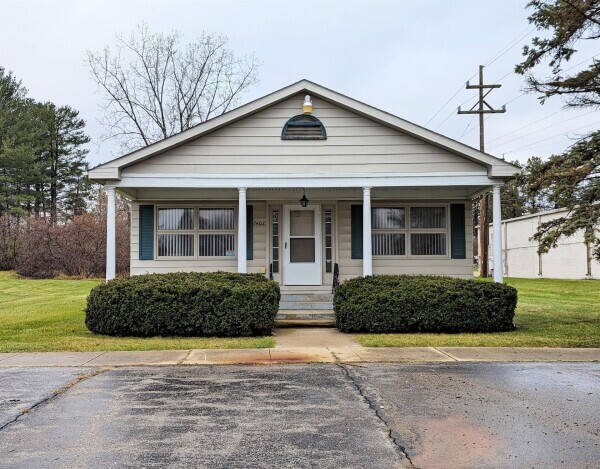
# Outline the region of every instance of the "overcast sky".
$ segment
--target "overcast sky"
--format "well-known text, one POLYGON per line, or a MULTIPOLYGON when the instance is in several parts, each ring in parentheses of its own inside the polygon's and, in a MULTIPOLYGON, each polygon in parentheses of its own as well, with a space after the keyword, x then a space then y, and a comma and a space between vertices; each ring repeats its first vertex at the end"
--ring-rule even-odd
MULTIPOLYGON (((546 157, 567 147, 572 137, 600 126, 600 113, 579 110, 561 111, 562 103, 558 97, 541 106, 533 95, 520 96, 523 78, 510 73, 520 58, 522 45, 535 34, 527 23, 526 0, 352 1, 161 1, 124 0, 114 1, 52 1, 0 0, 0 64, 21 78, 33 98, 72 106, 80 111, 92 140, 89 159, 93 166, 115 156, 116 145, 97 143, 102 130, 99 124, 98 95, 84 62, 86 48, 95 51, 113 43, 116 32, 130 33, 142 20, 154 31, 180 30, 190 42, 203 31, 221 33, 229 36, 231 48, 240 55, 255 53, 263 63, 259 71, 260 83, 243 98, 245 102, 306 78, 379 108, 478 148, 477 121, 470 116, 456 115, 456 107, 475 94, 475 90, 462 89, 434 119, 427 123, 476 71, 479 64, 486 64, 486 82, 500 82, 503 87, 491 93, 489 101, 498 108, 507 102, 507 114, 492 115, 486 122, 486 150, 495 155, 524 161, 531 155, 546 157)), ((592 44, 586 44, 571 62, 575 65, 599 53, 592 44)))

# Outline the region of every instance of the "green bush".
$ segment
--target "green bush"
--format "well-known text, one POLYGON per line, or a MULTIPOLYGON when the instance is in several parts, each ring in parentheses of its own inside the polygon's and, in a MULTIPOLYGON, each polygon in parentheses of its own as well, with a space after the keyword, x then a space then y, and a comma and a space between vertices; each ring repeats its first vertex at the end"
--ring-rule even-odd
POLYGON ((517 300, 517 292, 515 288, 502 284, 435 276, 382 275, 356 278, 344 282, 336 288, 333 302, 337 326, 342 332, 371 332, 375 333, 398 332, 443 332, 448 333, 471 332, 494 332, 515 330, 513 321, 517 300))
POLYGON ((216 272, 212 273, 184 273, 150 274, 112 280, 93 289, 88 297, 85 324, 94 333, 121 336, 244 336, 269 334, 273 331, 280 298, 279 285, 258 274, 237 274, 216 272))

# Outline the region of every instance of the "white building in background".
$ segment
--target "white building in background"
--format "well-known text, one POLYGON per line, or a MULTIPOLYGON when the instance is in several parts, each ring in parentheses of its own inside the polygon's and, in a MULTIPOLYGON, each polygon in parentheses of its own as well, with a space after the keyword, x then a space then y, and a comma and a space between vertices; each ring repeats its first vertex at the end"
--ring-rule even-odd
MULTIPOLYGON (((600 279, 600 263, 593 258, 593 247, 586 245, 582 231, 570 237, 560 239, 556 248, 551 249, 547 254, 538 255, 538 242, 531 240, 539 225, 543 223, 568 214, 566 209, 556 209, 506 220, 502 221, 502 249, 503 257, 502 261, 504 275, 512 277, 530 278, 589 279, 600 279)), ((490 249, 490 273, 494 268, 494 261, 491 246, 490 249)), ((493 230, 490 229, 490 247, 493 242, 493 230)))

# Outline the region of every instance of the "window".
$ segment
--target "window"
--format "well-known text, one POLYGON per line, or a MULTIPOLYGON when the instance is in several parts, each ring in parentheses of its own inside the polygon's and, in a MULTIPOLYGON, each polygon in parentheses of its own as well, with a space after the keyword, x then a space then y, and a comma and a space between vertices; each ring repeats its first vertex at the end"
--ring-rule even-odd
POLYGON ((164 208, 160 207, 157 211, 157 257, 178 257, 182 258, 205 257, 216 257, 235 256, 235 215, 234 208, 218 208, 168 207, 164 208), (198 248, 195 247, 196 239, 198 239, 198 248), (196 224, 196 215, 199 219, 196 224))
POLYGON ((194 208, 159 208, 157 218, 158 238, 158 257, 189 257, 194 256, 194 208))
POLYGON ((372 239, 372 254, 376 256, 402 256, 406 254, 405 211, 405 207, 374 207, 371 211, 372 239))
POLYGON ((410 256, 447 256, 447 206, 413 206, 411 207, 373 207, 371 213, 372 235, 372 255, 377 256, 406 256, 408 252, 410 256), (407 250, 407 242, 411 248, 407 250))
POLYGON ((280 245, 279 240, 279 210, 273 210, 272 213, 272 273, 279 273, 279 249, 280 245))
POLYGON ((410 223, 411 231, 410 235, 411 255, 416 256, 445 256, 447 253, 447 232, 446 207, 423 207, 410 207, 410 223))
POLYGON ((320 120, 311 115, 304 114, 295 116, 287 121, 282 130, 281 139, 284 140, 325 140, 327 137, 325 128, 320 120))
POLYGON ((214 257, 235 256, 235 238, 234 223, 235 217, 233 208, 199 208, 199 257, 214 257))
POLYGON ((333 255, 332 248, 333 226, 332 210, 325 210, 324 214, 325 230, 325 269, 326 273, 330 273, 333 271, 332 264, 333 255))

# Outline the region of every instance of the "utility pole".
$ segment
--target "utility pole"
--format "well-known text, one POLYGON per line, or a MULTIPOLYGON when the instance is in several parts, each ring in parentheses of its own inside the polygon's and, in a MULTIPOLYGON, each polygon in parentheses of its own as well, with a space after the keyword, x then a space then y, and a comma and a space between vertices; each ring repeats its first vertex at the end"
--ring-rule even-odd
MULTIPOLYGON (((501 109, 495 109, 484 100, 490 92, 496 88, 500 88, 501 84, 484 84, 483 73, 484 65, 479 65, 479 83, 476 85, 471 85, 468 80, 466 84, 466 89, 478 89, 479 93, 479 100, 468 110, 462 110, 458 107, 458 114, 478 114, 479 118, 480 148, 481 153, 485 151, 484 124, 484 114, 503 113, 507 111, 504 105, 501 109)), ((480 197, 479 208, 479 223, 478 242, 479 264, 479 273, 480 277, 488 277, 488 253, 489 231, 489 215, 490 195, 489 192, 480 197)), ((500 220, 495 220, 496 223, 500 223, 500 220)))

